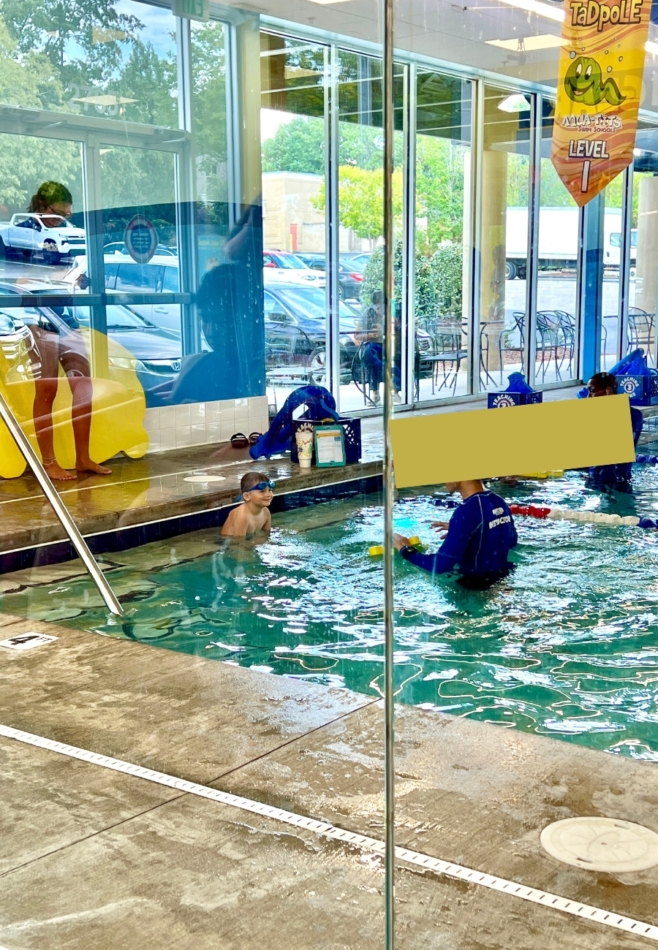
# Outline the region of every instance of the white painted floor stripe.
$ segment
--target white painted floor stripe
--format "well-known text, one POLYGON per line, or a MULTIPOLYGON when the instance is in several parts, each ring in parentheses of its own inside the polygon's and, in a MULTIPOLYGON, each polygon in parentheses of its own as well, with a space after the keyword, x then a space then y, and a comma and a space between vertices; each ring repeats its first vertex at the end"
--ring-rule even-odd
MULTIPOLYGON (((179 791, 195 795, 313 832, 323 837, 344 842, 361 850, 384 856, 384 841, 341 829, 329 823, 302 816, 271 806, 117 759, 38 736, 0 724, 0 735, 21 742, 132 776, 150 781, 179 791)), ((412 865, 500 892, 578 917, 637 935, 658 942, 658 927, 534 888, 471 869, 399 846, 396 851, 397 859, 412 865)))

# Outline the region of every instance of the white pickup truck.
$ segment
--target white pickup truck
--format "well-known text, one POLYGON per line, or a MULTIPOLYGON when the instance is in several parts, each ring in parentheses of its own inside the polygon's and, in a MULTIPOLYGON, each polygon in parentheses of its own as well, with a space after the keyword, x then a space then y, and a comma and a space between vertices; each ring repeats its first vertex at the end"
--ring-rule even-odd
POLYGON ((25 255, 45 264, 57 264, 63 258, 69 258, 86 253, 86 238, 84 230, 73 225, 64 218, 54 214, 18 213, 13 215, 10 222, 0 223, 0 257, 7 257, 25 255))

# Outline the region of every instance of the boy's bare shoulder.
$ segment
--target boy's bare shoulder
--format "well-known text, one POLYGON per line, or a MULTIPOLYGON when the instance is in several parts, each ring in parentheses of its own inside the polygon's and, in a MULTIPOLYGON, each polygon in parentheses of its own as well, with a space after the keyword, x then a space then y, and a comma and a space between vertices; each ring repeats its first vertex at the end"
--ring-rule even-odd
POLYGON ((244 535, 247 523, 247 520, 245 507, 242 505, 230 512, 227 519, 222 528, 221 535, 225 536, 242 533, 244 535))

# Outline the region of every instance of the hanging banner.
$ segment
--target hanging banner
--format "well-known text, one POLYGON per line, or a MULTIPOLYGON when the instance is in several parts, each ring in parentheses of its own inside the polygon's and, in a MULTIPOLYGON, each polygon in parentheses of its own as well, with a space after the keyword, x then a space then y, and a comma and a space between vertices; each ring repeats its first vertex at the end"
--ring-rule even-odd
POLYGON ((645 54, 652 0, 567 0, 562 35, 565 45, 561 47, 551 158, 558 174, 577 203, 582 206, 592 199, 631 162, 635 140, 645 54))

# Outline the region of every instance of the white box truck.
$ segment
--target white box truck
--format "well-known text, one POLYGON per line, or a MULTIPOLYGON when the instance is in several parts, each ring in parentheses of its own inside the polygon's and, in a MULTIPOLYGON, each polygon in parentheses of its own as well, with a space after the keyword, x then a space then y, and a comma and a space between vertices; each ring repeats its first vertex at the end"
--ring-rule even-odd
MULTIPOLYGON (((561 270, 574 270, 578 260, 579 223, 579 209, 571 207, 541 207, 539 216, 538 271, 561 270)), ((526 208, 509 207, 507 211, 506 228, 506 277, 510 280, 517 278, 525 280, 527 265, 528 212, 526 208)), ((604 267, 619 269, 620 264, 621 242, 621 209, 610 208, 604 211, 604 267)), ((631 234, 631 266, 634 270, 637 249, 637 232, 634 228, 631 234)))

